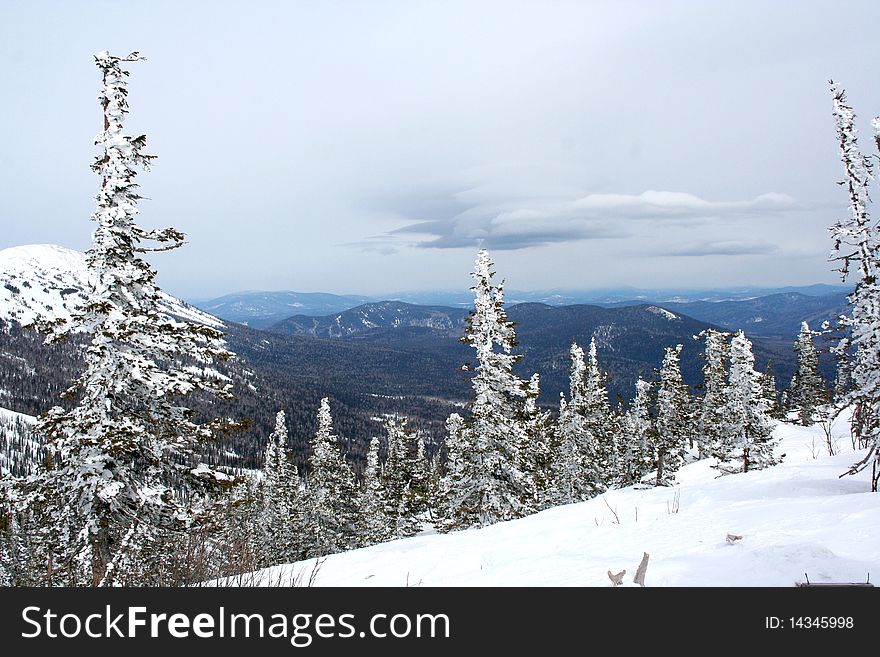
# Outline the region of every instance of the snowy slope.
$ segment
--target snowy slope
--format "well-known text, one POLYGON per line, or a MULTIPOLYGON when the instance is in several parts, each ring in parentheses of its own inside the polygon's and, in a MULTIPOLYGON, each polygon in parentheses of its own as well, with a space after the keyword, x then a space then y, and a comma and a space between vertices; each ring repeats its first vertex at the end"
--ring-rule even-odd
MULTIPOLYGON (((27 324, 38 318, 47 319, 68 319, 73 310, 83 304, 83 290, 87 287, 89 273, 82 253, 56 245, 43 244, 12 247, 0 251, 0 320, 11 321, 27 324)), ((223 326, 220 320, 173 297, 163 293, 165 309, 176 317, 216 327, 223 326)))
POLYGON ((11 474, 18 476, 24 476, 33 472, 36 465, 42 461, 44 451, 39 442, 30 436, 30 429, 37 420, 33 416, 22 414, 0 407, 0 476, 11 474))
MULTIPOLYGON (((614 490, 590 501, 551 509, 523 519, 445 535, 422 535, 328 557, 319 567, 315 585, 324 586, 610 586, 606 572, 626 569, 625 584, 629 585, 644 551, 650 553, 646 586, 792 586, 807 574, 812 582, 845 581, 864 582, 869 574, 880 578, 880 494, 870 492, 868 472, 854 477, 838 477, 861 453, 851 451, 848 426, 841 420, 834 430, 841 453, 835 456, 823 455, 824 437, 819 427, 805 428, 780 423, 776 430, 787 456, 783 464, 766 470, 717 478, 708 461, 693 463, 680 471, 678 487, 614 490), (725 540, 728 532, 743 537, 731 544, 725 540)), ((314 562, 303 562, 258 572, 263 584, 284 583, 291 573, 307 579, 314 562)))

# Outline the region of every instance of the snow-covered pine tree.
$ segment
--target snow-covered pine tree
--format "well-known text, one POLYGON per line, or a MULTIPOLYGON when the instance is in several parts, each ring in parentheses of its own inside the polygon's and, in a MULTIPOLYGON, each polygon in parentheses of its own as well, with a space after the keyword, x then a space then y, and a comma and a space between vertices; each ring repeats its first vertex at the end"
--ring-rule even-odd
POLYGON ((386 420, 385 425, 387 436, 387 454, 382 473, 382 485, 384 493, 384 514, 387 524, 387 533, 390 538, 401 538, 415 535, 420 531, 421 525, 419 517, 424 510, 426 478, 426 472, 417 472, 420 455, 417 446, 412 450, 415 441, 421 442, 420 437, 407 431, 406 427, 407 419, 394 417, 386 420))
MULTIPOLYGON (((584 464, 577 438, 584 433, 581 429, 582 422, 579 415, 569 412, 568 405, 564 393, 560 393, 559 412, 550 443, 551 482, 549 496, 549 506, 562 505, 588 499, 594 495, 593 489, 585 489, 584 464)), ((590 477, 590 482, 595 479, 590 477)))
POLYGON ((12 481, 4 477, 0 482, 0 586, 41 586, 52 585, 51 577, 46 577, 44 570, 46 562, 52 555, 46 548, 48 544, 45 534, 55 530, 51 527, 41 527, 39 523, 34 521, 32 508, 17 509, 12 499, 7 499, 4 493, 10 490, 1 485, 12 481))
POLYGON ((379 457, 380 441, 378 437, 374 437, 371 441, 367 456, 363 479, 358 496, 358 512, 357 525, 358 545, 363 547, 389 540, 388 523, 385 513, 385 494, 382 479, 382 471, 379 457))
POLYGON ((337 438, 334 434, 329 399, 325 397, 321 401, 317 417, 317 428, 311 447, 307 485, 304 539, 307 543, 309 556, 321 556, 346 550, 357 544, 357 491, 352 471, 340 449, 337 438))
POLYGON ((609 402, 606 384, 606 376, 599 367, 595 336, 590 343, 589 357, 586 363, 585 390, 587 429, 593 437, 600 470, 600 478, 603 488, 608 488, 618 477, 618 451, 617 438, 619 431, 619 420, 609 402))
POLYGON ((727 339, 729 334, 711 329, 706 329, 697 336, 705 339, 703 374, 704 382, 704 393, 700 402, 697 421, 697 440, 699 457, 702 458, 711 453, 715 444, 723 439, 724 425, 723 411, 726 401, 727 362, 729 349, 727 339))
POLYGON ((475 307, 468 319, 468 324, 463 341, 475 348, 477 364, 472 380, 473 398, 470 408, 470 417, 463 419, 457 415, 449 418, 447 473, 444 481, 440 506, 443 518, 437 527, 443 531, 485 526, 496 522, 524 516, 534 512, 535 484, 521 468, 523 457, 519 452, 520 446, 527 443, 522 411, 527 385, 512 372, 513 365, 522 357, 511 353, 516 344, 515 331, 504 309, 503 283, 497 286, 492 285, 492 262, 487 251, 480 249, 473 274, 474 281, 475 307))
POLYGON ((692 416, 690 395, 682 377, 680 366, 680 354, 683 346, 679 344, 675 347, 667 347, 661 370, 657 401, 656 438, 655 437, 657 469, 655 485, 671 485, 675 478, 675 474, 684 463, 685 448, 692 430, 692 416))
POLYGON ((268 565, 272 565, 292 562, 304 557, 303 535, 304 531, 303 504, 304 495, 301 482, 288 445, 288 435, 284 411, 277 411, 275 429, 268 439, 264 457, 263 478, 261 483, 262 499, 263 561, 268 565))
POLYGON ((789 398, 792 409, 797 411, 800 424, 806 426, 813 424, 813 419, 817 408, 825 401, 826 397, 824 382, 818 370, 819 363, 818 355, 813 342, 813 334, 809 327, 807 322, 803 322, 794 346, 797 357, 798 366, 795 374, 792 379, 789 398))
POLYGON ((454 423, 462 418, 457 414, 452 414, 446 421, 447 447, 435 447, 432 457, 428 465, 427 510, 427 519, 434 524, 442 515, 443 511, 443 494, 447 460, 444 453, 448 454, 448 437, 453 435, 450 429, 450 420, 454 423))
POLYGON ((205 365, 231 357, 219 330, 170 317, 162 308, 154 270, 139 254, 176 248, 184 244, 184 235, 175 229, 146 230, 136 224, 138 196, 137 170, 147 168, 154 157, 143 153, 147 137, 124 135, 123 122, 129 111, 125 64, 141 59, 136 52, 121 58, 102 51, 94 57, 104 79, 99 99, 103 109, 104 129, 95 142, 102 150, 92 167, 102 180, 93 219, 98 223, 86 259, 92 282, 85 307, 66 324, 42 325, 51 332, 46 341, 63 340, 76 329, 87 329, 93 337, 85 355, 85 371, 68 393, 78 399, 71 411, 55 406, 40 419, 38 431, 49 439, 57 465, 27 483, 48 514, 42 521, 57 528, 56 565, 70 585, 152 584, 161 577, 156 559, 167 557, 176 532, 183 532, 210 514, 207 494, 232 481, 197 459, 202 446, 233 425, 219 418, 200 425, 178 398, 196 392, 227 398, 231 396, 228 380, 202 374, 205 365), (199 368, 185 367, 184 359, 199 364, 199 368))
POLYGON ((560 397, 560 410, 555 429, 552 460, 554 504, 564 504, 587 500, 604 491, 608 480, 607 446, 610 441, 600 442, 608 428, 602 426, 603 407, 607 405, 607 399, 593 341, 591 345, 589 368, 582 348, 573 341, 570 350, 571 364, 569 398, 560 397))
MULTIPOLYGON (((836 129, 846 176, 843 182, 849 193, 850 215, 836 222, 830 229, 834 240, 832 259, 839 263, 838 270, 845 281, 852 265, 857 266, 858 278, 853 293, 849 295, 850 315, 841 318, 842 328, 850 333, 834 349, 839 356, 851 354, 849 378, 851 387, 838 402, 838 411, 853 406, 852 432, 861 445, 868 448, 867 454, 851 466, 846 474, 854 474, 872 466, 872 490, 876 492, 880 483, 880 320, 880 229, 876 220, 870 218, 868 208, 870 202, 868 188, 875 179, 871 162, 859 149, 853 109, 847 104, 844 91, 832 84, 836 129)), ((880 116, 872 120, 875 142, 880 151, 880 116)))
POLYGON ((653 453, 653 437, 654 429, 650 411, 651 384, 639 378, 636 383, 636 393, 630 407, 624 415, 621 425, 621 450, 619 482, 622 487, 639 483, 646 474, 655 470, 657 466, 653 453))
POLYGON ((224 507, 218 533, 213 537, 217 546, 215 564, 216 572, 215 576, 226 577, 252 571, 271 565, 265 555, 264 507, 261 475, 254 473, 246 477, 244 482, 232 489, 228 503, 224 507))
POLYGON ((726 428, 724 440, 716 444, 715 456, 719 460, 715 467, 724 474, 762 469, 779 463, 784 455, 778 457, 773 453, 777 440, 772 437, 773 423, 767 412, 769 405, 762 395, 761 375, 754 370, 754 359, 751 343, 741 330, 735 334, 730 346, 730 371, 725 412, 726 428))
POLYGON ((776 382, 775 368, 773 359, 769 359, 761 377, 762 395, 768 404, 768 413, 772 419, 782 419, 784 415, 776 382))
POLYGON ((523 459, 522 468, 535 483, 535 491, 536 509, 542 509, 552 505, 553 474, 552 469, 552 445, 553 423, 551 413, 540 409, 538 402, 540 394, 540 374, 534 373, 528 384, 523 410, 524 416, 525 435, 528 442, 521 447, 520 454, 523 459))
POLYGON ((432 478, 431 463, 427 456, 425 439, 420 429, 410 433, 411 439, 414 443, 414 450, 411 442, 410 447, 410 454, 413 459, 411 466, 411 483, 410 487, 411 505, 416 515, 421 519, 426 518, 431 505, 432 485, 432 478))
MULTIPOLYGON (((832 400, 836 409, 852 388, 851 366, 849 354, 845 354, 835 353, 836 361, 836 371, 833 389, 833 395, 832 400)), ((831 351, 836 351, 836 348, 831 351)))

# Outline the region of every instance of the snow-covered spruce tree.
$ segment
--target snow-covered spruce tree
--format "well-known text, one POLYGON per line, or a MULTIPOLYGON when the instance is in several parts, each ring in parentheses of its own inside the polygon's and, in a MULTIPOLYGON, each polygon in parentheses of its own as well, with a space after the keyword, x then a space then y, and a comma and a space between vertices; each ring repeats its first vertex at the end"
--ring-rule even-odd
POLYGON ((836 361, 836 371, 832 394, 832 399, 835 408, 839 407, 840 403, 852 389, 851 366, 849 354, 845 354, 835 353, 836 361))
POLYGON ((657 399, 657 411, 655 444, 657 468, 655 485, 670 485, 674 482, 675 474, 684 463, 685 448, 693 428, 690 395, 681 375, 680 364, 681 344, 674 347, 667 347, 660 374, 660 381, 657 399))
POLYGON ((309 556, 321 556, 346 550, 357 545, 357 491, 353 473, 340 449, 337 437, 333 434, 332 417, 328 398, 322 398, 317 416, 317 428, 311 447, 304 518, 304 536, 309 556))
MULTIPOLYGON (((859 443, 868 449, 867 454, 851 466, 846 474, 854 474, 872 466, 872 490, 876 492, 880 483, 880 320, 880 228, 877 221, 870 218, 868 208, 870 202, 868 188, 875 179, 871 161, 859 150, 853 110, 846 102, 844 91, 832 84, 836 130, 846 177, 842 184, 848 189, 851 213, 830 228, 834 242, 833 259, 839 263, 838 270, 845 281, 854 264, 859 275, 853 293, 849 295, 850 314, 840 319, 841 328, 850 333, 834 349, 839 356, 851 354, 849 378, 851 387, 838 402, 838 411, 853 406, 852 431, 859 443)), ((880 151, 880 116, 872 120, 875 142, 880 151)))
POLYGON ((442 486, 440 505, 443 517, 437 527, 443 531, 483 526, 531 514, 535 509, 535 484, 521 466, 524 458, 519 449, 527 440, 522 411, 527 385, 512 372, 513 365, 522 357, 511 353, 516 344, 514 326, 508 319, 504 307, 503 284, 492 286, 492 263, 487 251, 481 248, 476 259, 474 278, 475 307, 470 316, 463 341, 475 349, 477 363, 472 381, 473 396, 468 419, 463 419, 455 413, 447 422, 449 433, 447 439, 447 473, 442 486))
POLYGON ((768 404, 768 413, 772 419, 782 419, 784 415, 783 409, 777 387, 774 362, 772 359, 768 359, 767 364, 761 378, 762 391, 762 395, 768 404))
POLYGON ((609 402, 606 384, 606 375, 601 370, 598 362, 596 341, 594 337, 590 344, 589 357, 586 363, 586 398, 585 416, 587 420, 587 428, 593 437, 596 448, 602 485, 607 489, 618 477, 618 452, 617 437, 619 433, 619 420, 609 402))
POLYGON ((551 478, 549 496, 549 506, 563 505, 588 499, 594 495, 592 487, 587 487, 585 483, 594 481, 595 477, 584 478, 584 459, 576 437, 584 433, 581 429, 582 422, 580 416, 568 411, 568 403, 564 394, 560 392, 559 412, 550 443, 550 456, 551 478))
POLYGON ((596 356, 595 340, 591 345, 589 367, 585 359, 583 349, 573 341, 570 350, 571 363, 569 400, 561 396, 559 416, 555 427, 553 465, 554 504, 564 504, 587 500, 604 491, 608 481, 608 446, 613 443, 607 435, 610 410, 596 356))
POLYGON ((657 465, 651 448, 654 429, 650 411, 651 384, 639 378, 636 383, 636 393, 631 405, 624 415, 621 424, 621 445, 620 468, 618 480, 621 486, 627 486, 641 482, 643 477, 656 469, 657 465))
POLYGON ((184 235, 176 229, 146 230, 137 225, 138 186, 134 181, 139 168, 147 169, 153 157, 143 153, 146 137, 124 135, 123 122, 128 112, 126 63, 140 59, 137 53, 121 58, 102 51, 94 59, 104 78, 99 99, 103 108, 104 130, 95 143, 102 149, 92 167, 102 180, 94 216, 97 226, 86 259, 93 283, 85 307, 66 324, 44 325, 51 333, 46 341, 64 340, 74 329, 85 329, 93 336, 85 355, 85 371, 68 393, 78 399, 71 411, 55 406, 40 419, 38 431, 48 439, 58 465, 30 480, 31 500, 38 500, 48 516, 42 520, 57 528, 56 561, 52 567, 64 573, 65 583, 74 585, 147 584, 161 583, 163 575, 157 556, 168 557, 169 533, 183 532, 209 515, 208 494, 231 480, 203 463, 197 464, 200 447, 233 425, 218 418, 200 425, 178 398, 198 392, 229 398, 231 386, 224 380, 207 377, 181 363, 184 358, 205 365, 231 357, 219 330, 175 319, 163 311, 153 268, 139 256, 145 252, 171 250, 184 244, 184 235))
MULTIPOLYGON (((432 457, 428 463, 427 505, 427 519, 434 524, 441 516, 443 511, 442 504, 447 459, 444 455, 444 448, 435 446, 432 457)), ((446 422, 447 436, 452 435, 449 422, 451 418, 455 422, 455 418, 461 420, 460 416, 453 414, 446 422)), ((448 453, 448 446, 445 451, 448 453)))
POLYGON ((431 463, 427 456, 425 439, 421 431, 417 430, 410 434, 415 444, 414 452, 411 443, 410 447, 413 458, 410 490, 412 498, 412 505, 418 517, 426 517, 431 506, 432 484, 432 474, 431 463))
POLYGON ((803 322, 797 338, 794 344, 798 364, 796 372, 792 379, 789 398, 792 409, 797 411, 800 424, 807 427, 812 424, 817 407, 825 401, 826 397, 824 382, 818 370, 818 354, 813 343, 813 334, 807 323, 803 322))
POLYGON ((363 547, 379 543, 389 539, 388 524, 385 514, 384 488, 382 484, 382 470, 379 457, 380 441, 378 437, 373 437, 367 453, 366 465, 358 497, 357 534, 359 546, 363 547))
POLYGON ((549 507, 553 504, 552 440, 553 424, 551 413, 540 409, 538 402, 540 394, 540 377, 536 372, 529 381, 523 408, 526 443, 520 450, 522 460, 522 470, 534 481, 535 489, 536 508, 541 509, 549 507))
POLYGON ((40 586, 52 583, 43 578, 46 560, 52 556, 46 549, 46 532, 52 532, 53 528, 44 528, 34 521, 31 509, 27 508, 18 510, 12 500, 4 499, 4 487, 0 486, 0 586, 40 586))
POLYGON ((386 419, 385 425, 387 436, 387 454, 382 473, 382 486, 384 493, 384 513, 386 521, 386 532, 390 538, 400 538, 416 535, 421 529, 420 516, 425 509, 426 501, 427 472, 420 468, 418 460, 424 455, 414 443, 421 442, 420 436, 408 432, 406 428, 407 418, 395 418, 386 419))
POLYGON ((227 502, 222 510, 224 515, 219 523, 219 530, 211 536, 219 547, 214 555, 215 576, 226 577, 238 575, 244 572, 252 572, 260 568, 271 565, 265 557, 265 548, 264 513, 262 478, 256 473, 252 473, 231 491, 227 502))
POLYGON ((705 339, 703 374, 704 382, 704 393, 700 402, 697 421, 697 440, 700 459, 711 453, 714 445, 722 440, 724 431, 723 412, 726 401, 727 364, 729 347, 727 341, 729 334, 711 329, 706 329, 697 336, 705 339))
POLYGON ((303 506, 304 492, 288 443, 288 435, 284 411, 278 411, 274 431, 268 438, 265 452, 261 487, 263 546, 262 552, 263 562, 267 565, 272 565, 293 562, 303 557, 305 548, 303 540, 304 528, 303 506))
POLYGON ((774 450, 777 441, 772 437, 773 423, 767 412, 769 406, 762 394, 761 375, 754 370, 754 359, 751 343, 741 330, 735 334, 730 346, 730 371, 725 410, 726 431, 724 440, 716 444, 715 453, 718 463, 714 466, 724 474, 762 469, 779 463, 784 455, 776 457, 774 450))
POLYGON ((22 485, 22 479, 8 474, 0 478, 0 586, 50 586, 63 583, 63 573, 54 572, 53 565, 55 561, 58 527, 44 523, 47 517, 44 500, 30 498, 27 488, 22 485))

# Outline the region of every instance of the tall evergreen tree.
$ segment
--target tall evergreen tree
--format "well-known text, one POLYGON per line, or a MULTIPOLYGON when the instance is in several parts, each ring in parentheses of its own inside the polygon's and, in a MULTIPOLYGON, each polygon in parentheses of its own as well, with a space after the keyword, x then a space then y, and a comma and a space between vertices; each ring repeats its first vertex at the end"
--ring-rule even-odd
POLYGON ((409 442, 408 446, 411 463, 410 483, 411 507, 414 513, 420 518, 426 517, 431 503, 432 487, 431 463, 427 456, 424 436, 420 430, 408 432, 409 442))
POLYGON ((586 409, 587 428, 592 436, 596 448, 602 486, 607 489, 618 477, 618 447, 619 421, 609 402, 605 374, 599 367, 596 341, 593 337, 590 344, 589 357, 586 363, 586 409))
POLYGON ((726 401, 727 362, 729 349, 727 340, 728 334, 708 328, 700 334, 705 340, 703 373, 704 385, 704 393, 700 403, 697 425, 697 440, 700 459, 712 452, 714 445, 722 440, 724 431, 723 412, 726 401))
POLYGON ((304 493, 288 442, 288 435, 284 411, 278 411, 274 430, 268 439, 264 459, 262 489, 262 506, 263 554, 265 562, 270 565, 292 562, 304 557, 304 528, 303 505, 304 493))
MULTIPOLYGON (((842 320, 843 327, 850 332, 836 347, 836 353, 842 356, 851 353, 850 379, 851 387, 839 402, 838 409, 853 406, 852 430, 855 436, 869 450, 864 457, 852 465, 846 474, 854 474, 872 466, 872 490, 876 492, 880 483, 880 323, 877 319, 880 315, 880 229, 876 220, 870 218, 868 208, 870 202, 868 189, 874 178, 871 161, 861 153, 858 144, 853 110, 846 102, 844 91, 833 85, 834 115, 841 156, 846 172, 845 185, 849 193, 850 215, 830 227, 834 243, 833 259, 837 261, 842 279, 846 280, 853 265, 857 267, 858 277, 853 293, 849 295, 850 314, 842 320)), ((880 117, 873 120, 875 142, 880 151, 880 117)))
POLYGON ((639 378, 636 383, 636 393, 631 405, 623 416, 621 434, 621 444, 622 448, 619 481, 620 485, 627 486, 641 482, 642 478, 657 467, 653 454, 652 443, 654 428, 650 413, 650 404, 651 384, 639 378))
POLYGON ((799 422, 804 426, 808 426, 812 424, 817 407, 825 401, 824 383, 818 369, 819 364, 818 355, 813 343, 813 335, 807 323, 803 322, 794 346, 797 357, 798 366, 791 384, 789 399, 792 408, 797 410, 799 422))
POLYGON ((523 409, 526 444, 521 447, 520 454, 523 460, 521 468, 534 482, 536 508, 542 509, 552 505, 553 488, 552 455, 553 446, 552 442, 553 424, 551 413, 540 409, 538 402, 540 394, 540 374, 534 373, 528 384, 523 409))
POLYGON ((553 479, 553 499, 555 504, 565 504, 589 499, 605 490, 606 470, 602 452, 594 429, 602 397, 598 387, 601 383, 601 373, 597 374, 598 368, 591 357, 591 367, 588 371, 583 349, 573 341, 570 349, 571 365, 568 401, 561 394, 559 416, 556 424, 552 459, 553 479))
POLYGON ((321 400, 317 418, 317 428, 311 447, 307 485, 305 523, 305 531, 309 556, 321 556, 346 550, 357 545, 357 491, 353 473, 340 449, 337 437, 333 432, 333 423, 328 397, 321 400))
POLYGON ((415 442, 421 442, 420 436, 406 431, 406 418, 395 418, 386 419, 385 425, 388 439, 386 460, 383 468, 382 481, 384 496, 384 513, 387 524, 387 534, 393 538, 412 536, 421 530, 420 514, 425 510, 426 474, 420 467, 419 460, 423 456, 415 442))
POLYGON ((357 525, 358 545, 363 546, 368 546, 388 540, 390 536, 388 530, 388 522, 385 515, 385 493, 382 481, 382 472, 379 458, 380 442, 379 437, 374 437, 371 441, 367 454, 367 460, 361 487, 358 497, 358 512, 357 525))
POLYGON ((833 389, 833 400, 835 407, 839 408, 842 401, 852 389, 850 354, 846 353, 838 353, 836 347, 832 349, 836 358, 836 371, 833 389))
POLYGON ((246 477, 244 482, 232 489, 229 502, 224 506, 223 514, 216 537, 216 543, 220 546, 217 551, 221 561, 219 565, 219 574, 228 576, 251 571, 274 564, 266 553, 267 544, 264 523, 264 501, 262 472, 246 477))
POLYGON ((184 235, 176 229, 146 230, 135 223, 140 198, 135 178, 139 169, 147 169, 153 157, 143 153, 147 137, 125 135, 123 123, 128 111, 127 72, 122 65, 142 59, 135 53, 121 58, 102 51, 94 57, 104 79, 99 99, 103 108, 104 128, 96 143, 102 151, 91 167, 102 179, 93 220, 98 224, 86 257, 91 284, 86 305, 67 322, 41 326, 51 332, 46 341, 62 340, 78 329, 93 335, 85 356, 85 370, 68 393, 78 400, 70 410, 54 407, 40 419, 38 431, 49 439, 57 466, 32 479, 27 485, 49 515, 42 521, 56 527, 56 566, 72 585, 156 584, 175 537, 210 515, 210 493, 232 482, 197 459, 201 448, 232 424, 219 418, 198 424, 179 398, 197 392, 224 398, 231 397, 229 380, 205 376, 200 368, 186 367, 186 360, 204 365, 231 357, 219 330, 170 317, 160 303, 161 293, 155 282, 156 272, 139 254, 176 248, 184 244, 184 235))
MULTIPOLYGON (((444 489, 447 458, 444 457, 444 448, 436 447, 428 466, 427 518, 434 524, 443 516, 443 493, 444 489)), ((452 414, 447 420, 446 425, 447 443, 453 433, 450 429, 450 420, 454 423, 462 418, 456 414, 452 414)), ((448 448, 445 453, 448 454, 448 448)))
POLYGON ((684 463, 685 447, 692 431, 691 402, 687 387, 683 381, 680 366, 680 356, 682 344, 675 347, 667 347, 660 374, 660 383, 658 391, 656 429, 656 458, 657 464, 656 485, 670 485, 674 480, 675 474, 684 463))
POLYGON ((444 531, 487 525, 500 521, 524 516, 534 511, 535 484, 521 466, 520 446, 527 443, 522 411, 527 385, 512 372, 513 365, 522 357, 511 353, 516 344, 514 325, 508 319, 504 308, 503 283, 497 286, 492 285, 492 263, 487 250, 480 249, 472 276, 474 280, 475 307, 468 319, 468 324, 463 341, 475 349, 477 363, 472 381, 473 395, 469 418, 463 419, 456 414, 449 419, 447 472, 443 486, 441 505, 444 517, 439 526, 444 531))
POLYGON ((773 451, 777 441, 772 437, 773 423, 767 413, 769 405, 762 395, 761 375, 754 370, 754 359, 751 343, 742 331, 738 331, 732 340, 730 352, 730 371, 725 415, 727 426, 725 440, 716 445, 717 468, 723 473, 742 472, 762 469, 779 463, 784 455, 777 457, 773 451))
POLYGON ((762 395, 768 404, 768 413, 771 418, 782 419, 784 416, 783 408, 781 403, 776 381, 775 369, 773 359, 769 359, 761 378, 762 391, 762 395))

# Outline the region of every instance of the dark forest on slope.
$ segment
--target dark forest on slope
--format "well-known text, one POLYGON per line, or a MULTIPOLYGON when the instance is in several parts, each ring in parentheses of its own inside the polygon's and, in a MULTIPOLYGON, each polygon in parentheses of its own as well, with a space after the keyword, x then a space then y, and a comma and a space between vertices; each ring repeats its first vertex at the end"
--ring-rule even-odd
MULTIPOLYGON (((352 329, 335 338, 290 334, 303 331, 294 318, 265 331, 228 323, 227 338, 238 358, 226 367, 236 383, 234 400, 227 402, 193 400, 192 405, 200 415, 224 415, 251 420, 250 429, 227 437, 211 449, 210 460, 228 467, 257 467, 276 412, 283 408, 287 414, 291 444, 300 462, 305 458, 321 397, 330 396, 337 433, 356 466, 360 468, 370 437, 382 434, 381 417, 387 414, 407 415, 411 426, 422 430, 434 446, 443 440, 445 419, 469 400, 469 372, 461 368, 473 361, 472 349, 460 343, 466 310, 396 304, 392 314, 382 309, 368 308, 371 326, 361 320, 362 306, 342 313, 352 329)), ((611 400, 630 400, 637 376, 653 381, 666 346, 683 343, 682 368, 685 380, 699 394, 702 343, 692 337, 711 325, 680 314, 673 318, 653 306, 602 307, 582 305, 557 307, 530 303, 510 306, 508 315, 516 324, 521 359, 516 372, 525 379, 534 372, 541 373, 541 405, 554 409, 561 393, 568 388, 570 341, 586 346, 596 337, 600 365, 607 373, 611 400)), ((81 363, 78 353, 85 343, 80 337, 52 347, 43 345, 41 335, 9 323, 0 332, 0 406, 35 416, 62 401, 58 398, 78 373, 81 363)), ((794 370, 795 360, 790 340, 779 337, 753 337, 758 370, 772 358, 779 388, 785 388, 794 370)), ((328 335, 322 328, 330 318, 309 318, 311 332, 328 335)), ((829 379, 834 369, 826 354, 823 372, 829 379)))

